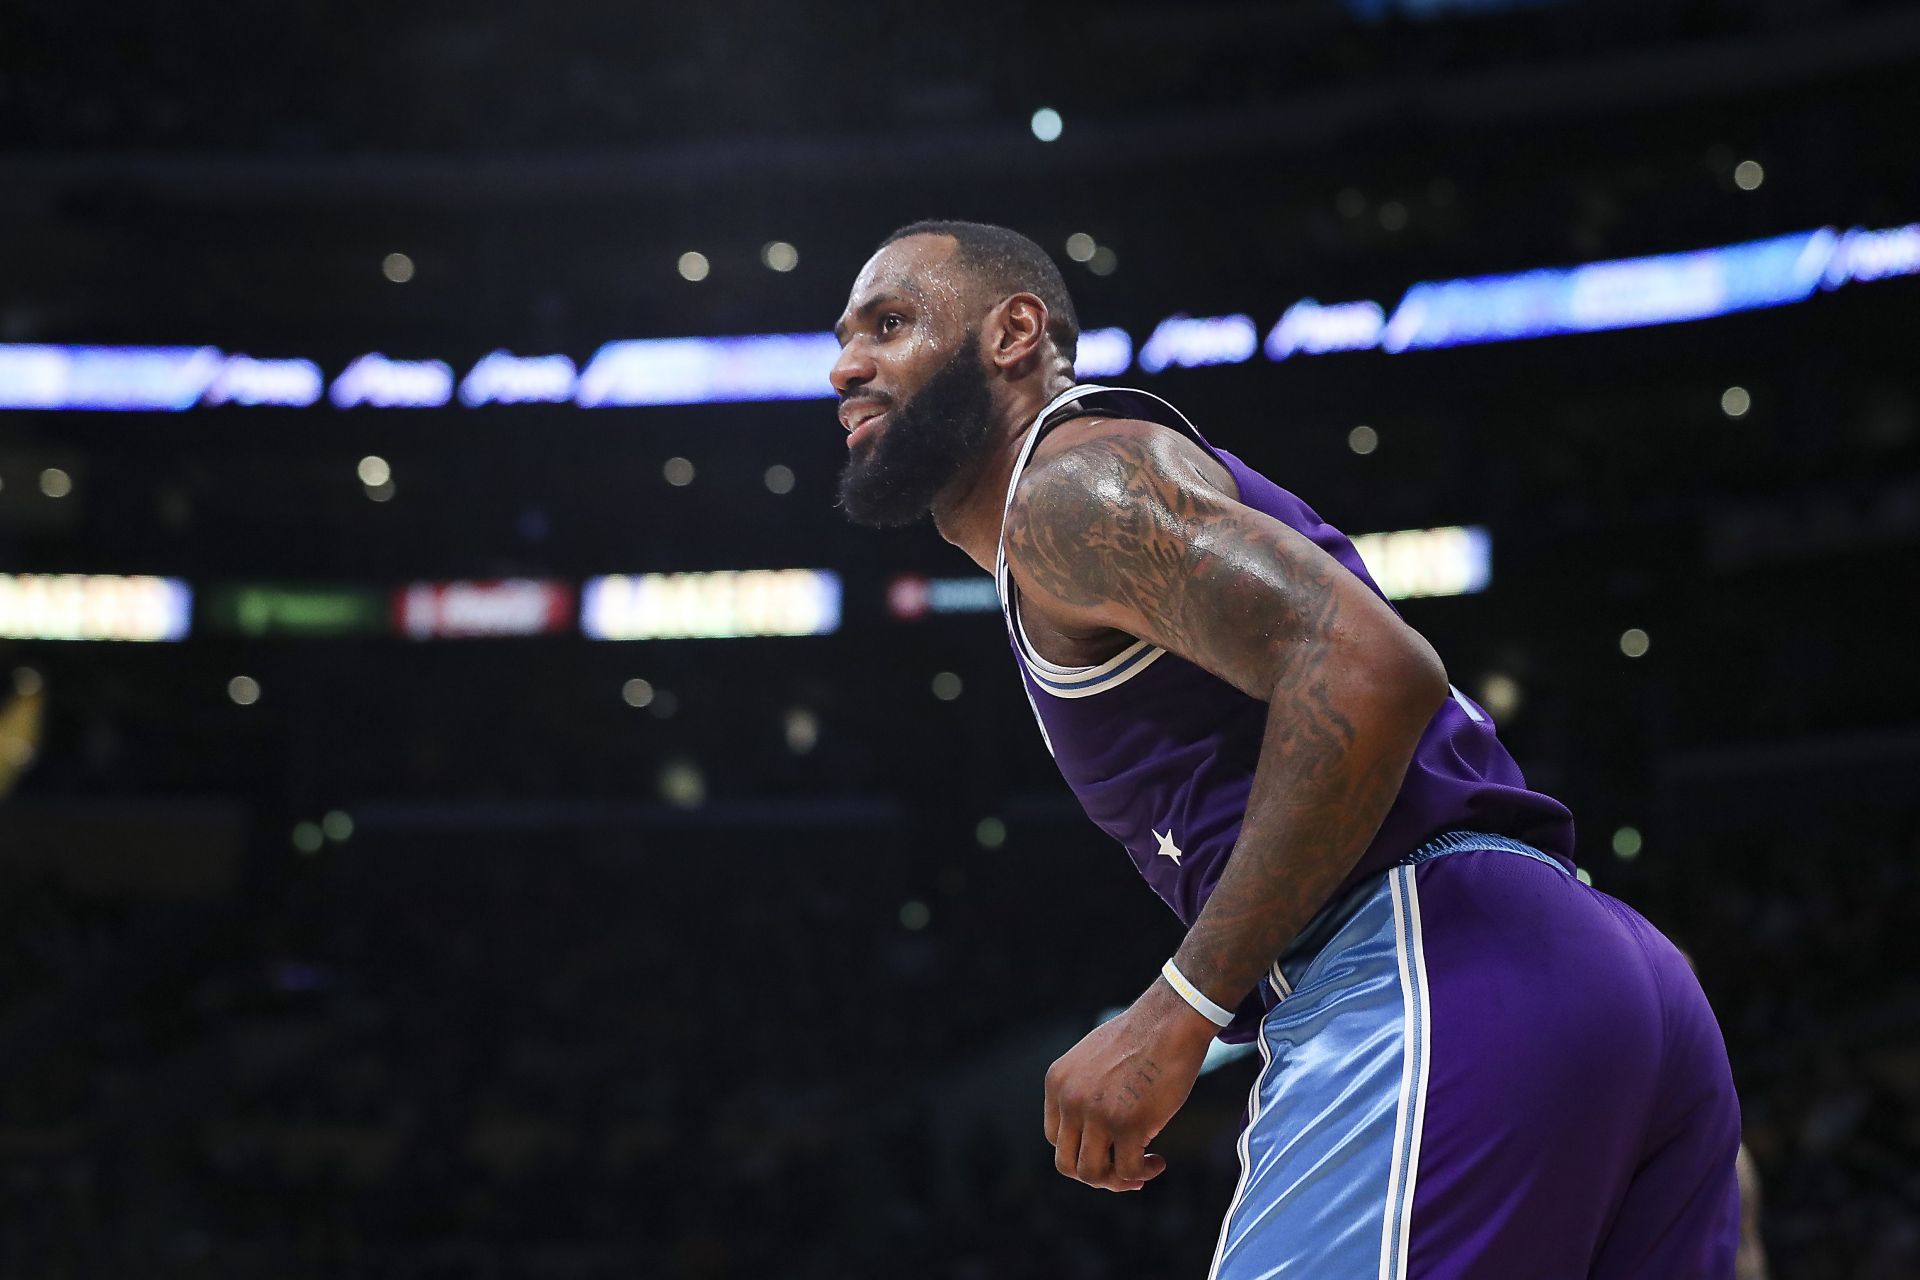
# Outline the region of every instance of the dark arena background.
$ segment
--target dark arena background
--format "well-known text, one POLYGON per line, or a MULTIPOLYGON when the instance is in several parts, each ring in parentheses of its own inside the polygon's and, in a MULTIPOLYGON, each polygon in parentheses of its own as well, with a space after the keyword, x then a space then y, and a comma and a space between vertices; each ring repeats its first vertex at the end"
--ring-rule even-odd
POLYGON ((926 526, 890 537, 849 526, 833 502, 845 444, 826 382, 833 323, 859 265, 892 227, 926 216, 1005 222, 1057 255, 1086 326, 1082 375, 1155 391, 1366 544, 1369 561, 1539 784, 1574 807, 1584 869, 1686 947, 1721 1018, 1741 1093, 1770 1273, 1782 1280, 1896 1280, 1920 1274, 1920 692, 1912 604, 1920 567, 1920 9, 1868 0, 1313 0, 920 7, 791 3, 17 6, 0 19, 0 1267, 4 1277, 1201 1277, 1238 1172, 1234 1143, 1255 1061, 1222 1060, 1158 1144, 1171 1168, 1140 1196, 1112 1196, 1059 1178, 1039 1129, 1045 1065, 1152 980, 1180 928, 1071 800, 1031 722, 988 581, 926 526))

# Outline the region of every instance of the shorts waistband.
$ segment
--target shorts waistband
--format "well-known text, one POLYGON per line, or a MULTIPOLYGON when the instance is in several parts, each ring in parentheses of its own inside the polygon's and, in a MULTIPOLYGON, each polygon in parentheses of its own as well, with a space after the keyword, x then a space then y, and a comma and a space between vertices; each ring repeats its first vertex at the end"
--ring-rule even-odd
POLYGON ((1519 840, 1495 834, 1457 830, 1445 832, 1433 838, 1400 860, 1400 865, 1417 865, 1457 852, 1478 850, 1512 852, 1549 865, 1569 875, 1573 874, 1569 867, 1559 859, 1519 840))
MULTIPOLYGON (((1373 894, 1381 877, 1368 877, 1341 898, 1327 904, 1297 936, 1270 971, 1268 981, 1275 993, 1285 998, 1326 945, 1373 894)), ((1415 866, 1463 851, 1501 851, 1528 857, 1570 876, 1574 874, 1564 861, 1519 840, 1502 835, 1464 830, 1451 830, 1434 837, 1400 859, 1397 866, 1415 866)))

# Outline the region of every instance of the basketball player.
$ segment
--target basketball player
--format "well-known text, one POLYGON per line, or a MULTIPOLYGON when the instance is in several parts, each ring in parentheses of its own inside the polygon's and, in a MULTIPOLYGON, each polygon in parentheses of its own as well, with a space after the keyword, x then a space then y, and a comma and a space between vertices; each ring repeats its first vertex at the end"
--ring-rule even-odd
POLYGON ((1128 1010, 1093 1031, 1048 1070, 1043 1127, 1060 1173, 1108 1191, 1138 1191, 1165 1168, 1148 1146, 1185 1101, 1212 1038, 1255 1039, 1264 1058, 1239 1146, 1243 1170, 1218 1241, 1213 1276, 1360 1280, 1732 1277, 1738 1230, 1738 1111, 1721 1034, 1696 980, 1678 951, 1636 913, 1573 876, 1571 816, 1559 802, 1528 787, 1483 708, 1451 686, 1438 656, 1382 598, 1350 542, 1298 499, 1207 441, 1176 409, 1151 393, 1075 383, 1076 317, 1058 269, 1034 243, 1004 228, 936 221, 898 230, 862 268, 835 331, 843 349, 831 375, 850 449, 839 498, 851 520, 884 527, 932 515, 941 534, 996 577, 1020 674, 1050 750, 1090 818, 1124 846, 1140 872, 1189 927, 1182 944, 1128 1010))

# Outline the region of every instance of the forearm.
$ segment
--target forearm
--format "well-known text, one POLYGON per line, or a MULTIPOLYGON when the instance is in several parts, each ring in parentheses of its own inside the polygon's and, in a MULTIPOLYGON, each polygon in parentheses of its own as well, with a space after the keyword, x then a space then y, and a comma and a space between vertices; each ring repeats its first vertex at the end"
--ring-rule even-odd
POLYGON ((1271 701, 1261 751, 1239 839, 1217 884, 1174 958, 1189 980, 1227 1009, 1236 1006, 1344 880, 1370 844, 1398 794, 1418 741, 1444 693, 1445 676, 1424 643, 1390 671, 1336 670, 1331 663, 1282 681, 1271 701))
MULTIPOLYGON (((1223 1007, 1235 1006, 1356 865, 1394 801, 1421 734, 1447 693, 1446 673, 1430 646, 1361 580, 1295 528, 1245 505, 1206 477, 1218 462, 1152 423, 1089 420, 1078 440, 1028 468, 1007 511, 1004 546, 1019 588, 1071 628, 1112 630, 1160 644, 1269 706, 1267 724, 1239 840, 1208 902, 1174 958, 1185 977, 1223 1007)), ((1157 982, 1148 999, 1165 1007, 1173 989, 1157 982)))

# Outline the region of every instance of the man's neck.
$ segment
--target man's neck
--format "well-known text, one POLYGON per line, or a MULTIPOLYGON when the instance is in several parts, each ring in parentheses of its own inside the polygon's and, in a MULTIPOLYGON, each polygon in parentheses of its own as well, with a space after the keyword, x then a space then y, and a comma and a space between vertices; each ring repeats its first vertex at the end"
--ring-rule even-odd
POLYGON ((1007 494, 1029 426, 1048 403, 1075 384, 1070 373, 1062 370, 1046 379, 1036 379, 1027 386, 1015 389, 996 429, 984 464, 974 471, 964 489, 949 501, 937 502, 933 513, 936 526, 943 538, 963 551, 987 572, 994 572, 1007 494))

